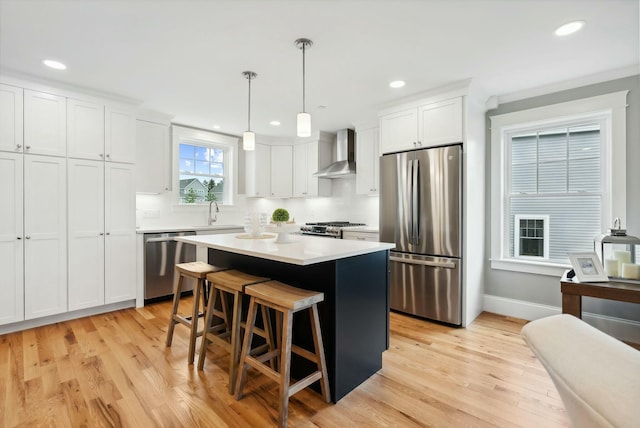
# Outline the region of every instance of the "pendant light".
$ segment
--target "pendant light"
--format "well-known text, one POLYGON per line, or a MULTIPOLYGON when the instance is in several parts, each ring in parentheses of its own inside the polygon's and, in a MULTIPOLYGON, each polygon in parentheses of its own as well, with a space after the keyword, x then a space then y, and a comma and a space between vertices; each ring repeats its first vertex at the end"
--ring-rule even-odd
POLYGON ((250 71, 245 71, 241 73, 248 81, 248 123, 247 130, 243 134, 243 149, 246 151, 251 151, 255 150, 255 133, 251 131, 250 125, 251 93, 251 80, 257 78, 257 73, 250 71))
POLYGON ((295 45, 302 50, 303 58, 302 66, 303 96, 302 112, 297 114, 297 137, 307 137, 311 136, 311 115, 305 111, 306 94, 305 93, 305 55, 306 49, 310 48, 313 44, 311 40, 304 38, 300 38, 295 41, 295 45))

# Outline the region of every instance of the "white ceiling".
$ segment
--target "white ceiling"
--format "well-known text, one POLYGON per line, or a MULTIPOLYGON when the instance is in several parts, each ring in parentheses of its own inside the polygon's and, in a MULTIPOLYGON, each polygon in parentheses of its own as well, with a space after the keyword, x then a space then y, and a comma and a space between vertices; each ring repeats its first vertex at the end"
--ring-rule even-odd
POLYGON ((379 108, 398 99, 470 78, 489 95, 502 95, 612 70, 639 67, 639 0, 448 0, 444 1, 370 0, 366 1, 336 0, 231 1, 159 0, 0 0, 0 68, 6 73, 22 73, 140 100, 143 107, 171 114, 175 122, 209 129, 218 124, 221 132, 239 135, 247 127, 247 81, 240 73, 247 69, 259 74, 252 84, 252 128, 257 134, 287 136, 295 135, 295 115, 302 109, 301 52, 294 45, 294 40, 303 36, 312 39, 315 45, 307 52, 307 109, 312 115, 313 130, 334 131, 362 120, 374 119, 379 108), (582 31, 562 39, 552 35, 555 27, 578 18, 588 23, 582 31), (66 71, 49 70, 40 63, 45 58, 57 59, 69 65, 66 71), (403 89, 388 88, 389 81, 402 78, 408 83, 403 89), (280 128, 269 125, 270 120, 281 120, 280 128))

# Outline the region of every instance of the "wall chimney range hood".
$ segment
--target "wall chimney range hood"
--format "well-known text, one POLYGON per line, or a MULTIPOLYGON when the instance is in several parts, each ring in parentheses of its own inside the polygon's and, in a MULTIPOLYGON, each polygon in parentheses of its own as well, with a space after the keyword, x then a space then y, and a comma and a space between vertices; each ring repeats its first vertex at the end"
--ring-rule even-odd
POLYGON ((349 129, 337 130, 336 151, 336 162, 333 163, 326 167, 321 169, 312 175, 321 178, 342 178, 352 176, 356 173, 355 156, 355 134, 353 130, 349 129))

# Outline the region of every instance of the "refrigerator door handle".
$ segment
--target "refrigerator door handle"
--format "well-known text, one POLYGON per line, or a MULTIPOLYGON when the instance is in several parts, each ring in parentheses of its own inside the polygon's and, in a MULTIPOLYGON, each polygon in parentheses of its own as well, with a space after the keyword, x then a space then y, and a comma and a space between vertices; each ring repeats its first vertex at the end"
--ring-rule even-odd
POLYGON ((413 225, 414 241, 414 245, 419 245, 421 237, 420 234, 420 171, 419 159, 415 159, 413 162, 413 178, 412 176, 413 190, 412 201, 413 206, 412 217, 413 225))
POLYGON ((399 257, 390 256, 389 260, 402 263, 420 265, 434 267, 439 267, 452 269, 456 268, 456 263, 452 262, 439 262, 420 260, 415 260, 399 257))
POLYGON ((413 245, 415 242, 414 234, 415 220, 413 215, 414 207, 414 200, 413 196, 414 192, 413 171, 413 160, 407 160, 407 178, 406 183, 408 183, 408 189, 409 211, 409 243, 413 245))

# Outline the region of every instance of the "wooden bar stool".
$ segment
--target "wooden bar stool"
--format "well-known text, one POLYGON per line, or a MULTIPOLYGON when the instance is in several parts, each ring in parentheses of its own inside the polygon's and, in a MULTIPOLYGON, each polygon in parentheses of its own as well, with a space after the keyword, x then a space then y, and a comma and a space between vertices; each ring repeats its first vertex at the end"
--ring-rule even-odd
POLYGON ((207 274, 224 270, 218 267, 203 262, 197 261, 178 264, 176 266, 176 270, 174 286, 173 306, 168 328, 166 342, 167 347, 171 346, 172 342, 175 324, 180 323, 190 328, 190 334, 188 358, 188 363, 193 365, 195 353, 195 343, 198 336, 202 335, 203 330, 198 331, 198 318, 204 316, 207 301, 205 299, 207 292, 205 281, 207 274), (183 279, 186 277, 192 278, 196 281, 193 292, 193 306, 190 316, 182 316, 178 314, 179 303, 183 289, 183 279), (200 309, 200 301, 203 296, 202 311, 200 309))
POLYGON ((286 427, 287 423, 289 397, 315 382, 320 380, 322 396, 326 402, 330 402, 330 393, 317 306, 317 303, 324 300, 324 294, 297 288, 275 281, 269 281, 244 288, 245 293, 251 297, 246 329, 239 366, 239 372, 236 383, 236 399, 242 399, 247 367, 251 366, 275 381, 279 384, 279 427, 286 427), (281 330, 282 337, 278 337, 278 348, 257 357, 251 355, 251 345, 258 305, 274 309, 282 318, 281 330), (293 314, 305 309, 309 309, 315 354, 292 343, 293 314), (318 370, 304 378, 290 385, 291 352, 298 354, 308 360, 316 363, 318 370), (279 357, 279 372, 265 365, 264 362, 279 357))
MULTIPOLYGON (((203 335, 198 363, 198 369, 203 370, 208 345, 213 341, 221 345, 230 351, 229 376, 229 393, 233 395, 237 373, 240 350, 240 330, 243 325, 242 320, 242 303, 245 287, 269 280, 269 278, 255 276, 236 270, 208 273, 207 278, 211 286, 205 319, 205 331, 203 335), (226 296, 233 296, 233 304, 230 321, 227 311, 228 307, 226 296), (214 314, 223 320, 219 323, 212 324, 214 314), (217 296, 220 296, 221 310, 216 309, 217 296)), ((264 330, 258 332, 267 341, 258 351, 266 348, 270 350, 274 349, 269 315, 265 308, 262 313, 264 330)))

